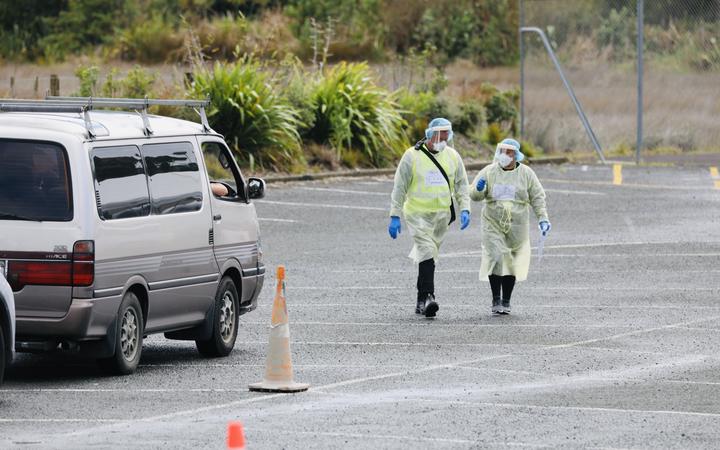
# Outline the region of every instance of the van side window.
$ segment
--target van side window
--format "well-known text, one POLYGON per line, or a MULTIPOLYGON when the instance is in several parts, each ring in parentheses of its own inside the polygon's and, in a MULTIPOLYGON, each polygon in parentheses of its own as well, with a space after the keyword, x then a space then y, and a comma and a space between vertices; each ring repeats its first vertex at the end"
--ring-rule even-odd
POLYGON ((217 142, 206 142, 202 144, 202 151, 205 164, 211 184, 211 190, 215 196, 227 200, 245 200, 245 193, 244 184, 241 176, 227 147, 217 142), (218 191, 213 184, 220 183, 226 186, 228 192, 222 195, 218 195, 218 191))
POLYGON ((194 153, 192 144, 188 142, 180 142, 176 143, 146 144, 142 146, 141 152, 144 159, 148 177, 152 204, 152 212, 159 215, 197 211, 202 208, 202 182, 196 157, 194 153))
POLYGON ((108 220, 144 216, 150 215, 150 202, 146 176, 139 150, 136 146, 119 146, 117 147, 98 147, 93 149, 91 157, 96 183, 96 200, 99 214, 102 219, 108 220))
POLYGON ((0 139, 0 220, 43 221, 70 221, 73 217, 72 189, 70 183, 70 174, 67 156, 63 147, 55 143, 35 141, 0 139))

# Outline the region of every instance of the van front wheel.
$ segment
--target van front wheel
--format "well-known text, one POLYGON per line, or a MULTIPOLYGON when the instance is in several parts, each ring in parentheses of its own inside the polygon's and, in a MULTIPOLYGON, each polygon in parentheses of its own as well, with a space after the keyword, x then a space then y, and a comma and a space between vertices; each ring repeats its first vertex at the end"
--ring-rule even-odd
POLYGON ((238 331, 238 311, 239 299, 237 289, 233 281, 230 277, 226 276, 222 278, 216 295, 213 314, 213 328, 211 337, 207 340, 196 340, 196 345, 200 354, 209 357, 216 357, 227 356, 232 350, 235 344, 238 331))
POLYGON ((141 355, 143 336, 143 321, 142 310, 139 302, 135 294, 131 292, 127 292, 124 297, 118 312, 115 337, 115 351, 114 355, 108 358, 99 359, 98 362, 102 369, 109 373, 119 375, 126 375, 134 372, 138 366, 141 355))

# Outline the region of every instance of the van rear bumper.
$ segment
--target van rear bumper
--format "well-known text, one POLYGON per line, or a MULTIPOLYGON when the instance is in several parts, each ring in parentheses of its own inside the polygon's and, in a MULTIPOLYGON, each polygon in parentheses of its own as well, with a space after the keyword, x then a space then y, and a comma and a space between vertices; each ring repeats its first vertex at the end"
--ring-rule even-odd
POLYGON ((123 296, 115 296, 92 299, 73 299, 66 315, 61 318, 45 318, 16 316, 16 333, 18 341, 31 341, 46 340, 50 338, 61 340, 65 339, 80 340, 91 340, 105 338, 116 317, 123 296))

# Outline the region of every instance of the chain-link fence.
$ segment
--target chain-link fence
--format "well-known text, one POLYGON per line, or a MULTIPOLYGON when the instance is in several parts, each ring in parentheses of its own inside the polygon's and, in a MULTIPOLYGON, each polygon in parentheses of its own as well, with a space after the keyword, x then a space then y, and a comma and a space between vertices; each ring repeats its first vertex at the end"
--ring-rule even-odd
POLYGON ((609 155, 634 155, 639 141, 643 152, 704 150, 720 148, 720 0, 520 0, 522 36, 523 135, 547 150, 593 149, 592 142, 548 53, 537 33, 529 32, 528 27, 537 27, 545 33, 602 149, 609 155), (640 92, 643 106, 638 108, 640 92), (643 32, 638 39, 638 26, 643 32))

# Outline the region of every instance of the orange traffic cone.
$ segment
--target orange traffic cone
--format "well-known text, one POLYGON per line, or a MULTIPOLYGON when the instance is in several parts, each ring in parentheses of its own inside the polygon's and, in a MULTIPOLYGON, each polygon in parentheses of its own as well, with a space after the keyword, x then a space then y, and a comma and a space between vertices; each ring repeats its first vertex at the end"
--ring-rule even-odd
POLYGON ((245 450, 245 439, 242 422, 228 422, 227 437, 227 448, 234 450, 245 450))
POLYGON ((272 314, 269 342, 269 350, 266 362, 266 373, 263 381, 249 385, 250 391, 276 392, 283 392, 288 393, 304 391, 309 388, 309 384, 294 382, 290 348, 289 325, 285 294, 285 269, 283 265, 277 267, 277 285, 272 314))

